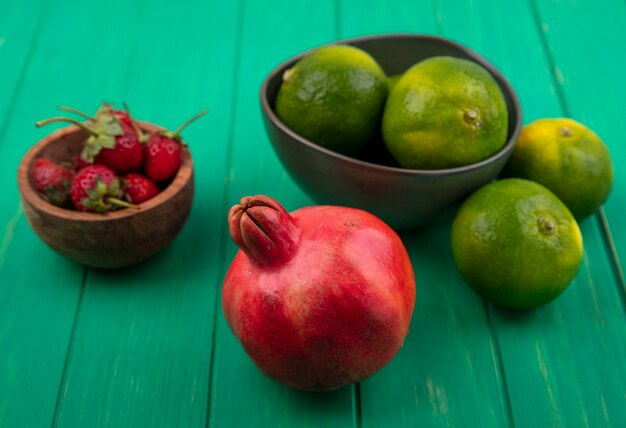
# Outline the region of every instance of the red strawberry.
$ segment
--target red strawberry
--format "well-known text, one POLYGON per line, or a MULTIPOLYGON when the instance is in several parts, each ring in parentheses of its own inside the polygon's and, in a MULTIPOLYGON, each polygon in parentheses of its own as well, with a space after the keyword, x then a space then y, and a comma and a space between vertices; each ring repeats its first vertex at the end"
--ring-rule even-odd
POLYGON ((96 164, 84 168, 77 172, 72 183, 70 192, 71 200, 77 210, 82 211, 101 212, 110 211, 120 207, 128 207, 139 208, 120 199, 122 195, 119 178, 117 178, 113 170, 103 165, 96 164))
POLYGON ((40 158, 35 161, 33 172, 33 177, 35 188, 39 192, 43 199, 52 204, 58 206, 63 207, 68 205, 70 200, 70 186, 73 175, 71 171, 45 158, 40 158))
POLYGON ((74 163, 74 167, 75 171, 79 171, 84 168, 92 164, 90 163, 89 163, 82 159, 81 155, 79 153, 75 158, 74 163))
MULTIPOLYGON (((106 148, 102 144, 100 150, 98 150, 94 162, 107 165, 119 174, 123 174, 134 171, 138 171, 141 167, 143 158, 143 150, 138 133, 129 114, 125 112, 117 110, 110 110, 109 114, 117 119, 122 131, 122 135, 116 135, 114 148, 106 148)), ((89 160, 89 155, 81 155, 89 160)), ((98 142, 94 147, 98 147, 98 142)), ((85 149, 89 151, 93 149, 85 149)))
POLYGON ((184 123, 175 132, 167 131, 159 131, 150 135, 144 149, 144 171, 147 177, 156 182, 161 182, 169 180, 175 176, 181 164, 181 147, 183 144, 180 132, 191 123, 208 112, 204 110, 184 123))
POLYGON ((143 153, 137 129, 128 113, 118 110, 114 110, 108 103, 103 103, 93 118, 77 110, 66 107, 60 107, 60 109, 78 114, 87 119, 88 123, 82 123, 67 117, 57 117, 38 122, 38 127, 55 122, 70 122, 80 127, 89 133, 81 155, 82 160, 91 164, 95 163, 104 165, 109 167, 119 174, 140 170, 142 162, 143 153))
POLYGON ((140 204, 156 196, 160 191, 159 187, 156 184, 146 177, 138 173, 128 173, 124 178, 124 191, 125 195, 130 202, 136 204, 140 204))

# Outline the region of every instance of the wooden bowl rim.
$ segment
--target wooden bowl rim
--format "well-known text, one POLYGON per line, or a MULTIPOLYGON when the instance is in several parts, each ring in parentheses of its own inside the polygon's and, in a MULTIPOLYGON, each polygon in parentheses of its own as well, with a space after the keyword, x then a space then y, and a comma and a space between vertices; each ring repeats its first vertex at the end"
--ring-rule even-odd
MULTIPOLYGON (((141 204, 139 209, 128 208, 102 213, 83 212, 75 210, 58 207, 49 203, 42 199, 34 188, 28 175, 30 167, 39 156, 44 147, 81 130, 78 126, 72 125, 55 131, 40 140, 28 150, 20 162, 18 170, 18 188, 25 201, 39 211, 44 212, 48 215, 72 221, 97 222, 115 221, 147 212, 168 201, 187 185, 193 176, 193 162, 190 151, 186 145, 181 152, 181 165, 177 174, 169 185, 155 197, 141 204)), ((164 129, 148 122, 138 121, 139 125, 144 129, 151 132, 164 129)))

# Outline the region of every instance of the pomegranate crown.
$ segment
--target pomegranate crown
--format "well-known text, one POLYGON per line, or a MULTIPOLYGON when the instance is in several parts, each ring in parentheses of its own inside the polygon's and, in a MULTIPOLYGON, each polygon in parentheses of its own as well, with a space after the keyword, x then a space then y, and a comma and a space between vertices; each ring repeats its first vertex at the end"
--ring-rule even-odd
POLYGON ((253 263, 267 267, 278 267, 290 261, 297 250, 301 233, 292 216, 274 199, 262 195, 243 197, 239 204, 233 206, 229 213, 229 225, 231 238, 253 263))

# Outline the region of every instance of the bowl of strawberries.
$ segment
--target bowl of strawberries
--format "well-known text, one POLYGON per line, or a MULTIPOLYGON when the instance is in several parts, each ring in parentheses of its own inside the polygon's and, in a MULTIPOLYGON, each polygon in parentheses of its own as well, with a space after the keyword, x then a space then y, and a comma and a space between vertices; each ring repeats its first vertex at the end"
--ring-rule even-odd
POLYGON ((116 268, 136 264, 159 252, 173 240, 182 228, 191 209, 194 190, 193 161, 189 150, 180 135, 183 128, 206 112, 202 111, 173 132, 149 123, 134 120, 127 111, 115 109, 104 102, 93 117, 65 106, 60 109, 80 116, 82 120, 66 117, 57 117, 38 122, 37 127, 56 122, 69 122, 70 126, 57 130, 41 140, 30 149, 21 160, 18 171, 18 186, 26 218, 34 231, 52 249, 69 258, 89 266, 104 268, 116 268))

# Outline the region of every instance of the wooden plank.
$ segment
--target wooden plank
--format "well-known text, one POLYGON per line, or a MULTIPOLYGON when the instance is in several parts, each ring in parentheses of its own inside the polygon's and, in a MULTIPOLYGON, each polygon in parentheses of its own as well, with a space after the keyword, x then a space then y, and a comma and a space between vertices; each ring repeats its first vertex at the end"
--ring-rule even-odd
POLYGON ((540 39, 536 32, 532 16, 526 4, 510 5, 511 9, 506 5, 496 5, 483 1, 460 1, 440 2, 437 13, 444 36, 463 44, 477 51, 502 71, 515 89, 522 107, 524 124, 540 118, 559 114, 559 102, 549 66, 543 58, 540 39), (518 29, 511 33, 512 24, 518 29))
MULTIPOLYGON (((453 212, 449 211, 437 222, 419 231, 402 235, 414 266, 417 291, 416 304, 410 329, 410 333, 395 359, 377 375, 360 384, 362 421, 363 427, 396 426, 463 426, 469 423, 479 426, 505 426, 507 422, 507 404, 504 399, 496 354, 492 341, 483 304, 462 281, 456 273, 449 246, 449 229, 453 212)), ((406 31, 421 33, 436 33, 440 25, 430 2, 396 2, 392 5, 369 1, 367 10, 362 10, 362 2, 342 2, 340 25, 342 37, 373 33, 406 31)))
POLYGON ((622 290, 625 294, 624 267, 626 263, 626 222, 622 219, 626 205, 626 171, 619 166, 626 158, 626 148, 624 141, 626 126, 623 117, 626 88, 623 83, 626 64, 626 4, 621 0, 611 0, 599 4, 592 1, 577 1, 570 0, 562 2, 550 1, 537 3, 535 8, 553 67, 553 72, 565 105, 565 113, 593 129, 608 146, 613 160, 614 172, 614 188, 604 207, 606 218, 608 242, 614 243, 622 290))
POLYGON ((339 34, 341 38, 390 33, 399 33, 403 32, 425 34, 438 34, 438 25, 432 3, 424 2, 414 2, 406 0, 395 1, 391 4, 377 0, 365 0, 361 1, 345 0, 338 3, 339 20, 338 25, 339 34))
POLYGON ((115 271, 90 271, 80 312, 57 417, 58 426, 206 426, 209 376, 216 295, 221 266, 219 262, 220 233, 224 226, 223 191, 231 117, 239 7, 237 2, 221 3, 184 0, 174 4, 166 1, 149 3, 139 18, 137 36, 129 38, 135 49, 128 53, 129 68, 111 77, 123 90, 113 93, 116 100, 126 100, 135 116, 173 128, 204 107, 211 112, 183 133, 190 146, 195 164, 196 193, 193 207, 185 228, 171 246, 151 260, 132 268, 115 271))
POLYGON ((43 0, 37 0, 29 3, 29 8, 24 7, 20 2, 0 2, 0 95, 0 139, 4 133, 10 116, 10 111, 23 84, 25 73, 37 43, 40 29, 46 10, 45 6, 47 2, 43 0))
MULTIPOLYGON (((577 277, 568 290, 552 304, 534 311, 515 313, 489 308, 501 352, 515 426, 612 426, 624 425, 625 420, 626 374, 622 368, 626 350, 623 339, 626 335, 626 323, 610 261, 601 233, 595 221, 587 221, 582 224, 586 255, 577 277)), ((490 58, 510 79, 522 99, 526 120, 563 115, 557 90, 550 75, 550 65, 542 48, 540 35, 535 25, 532 8, 523 3, 498 4, 486 1, 441 2, 440 11, 444 33, 469 44, 490 58)), ((559 34, 575 30, 570 21, 566 19, 549 27, 559 34)), ((556 15, 565 14, 570 8, 562 5, 556 15)), ((581 14, 579 23, 590 18, 581 14)), ((588 22, 607 22, 596 19, 588 22)))
POLYGON ((597 224, 586 221, 582 226, 586 253, 578 276, 562 296, 552 304, 532 312, 517 314, 494 310, 492 314, 497 327, 516 426, 623 426, 626 421, 626 373, 622 367, 626 357, 626 321, 608 259, 600 256, 605 250, 597 224))
MULTIPOLYGON (((83 268, 51 252, 31 231, 20 208, 13 203, 10 211, 2 215, 2 240, 0 244, 0 363, 0 426, 47 426, 52 421, 67 350, 81 287, 83 268), (33 407, 28 403, 38 403, 33 407)), ((11 120, 8 136, 29 135, 34 138, 33 132, 14 132, 13 129, 32 126, 32 120, 11 120)), ((0 177, 5 183, 14 180, 14 168, 6 168, 3 161, 0 177)), ((17 150, 12 148, 13 153, 8 150, 0 150, 0 155, 13 154, 17 150)))
MULTIPOLYGON (((501 349, 515 425, 624 426, 624 315, 603 237, 595 220, 583 223, 586 251, 584 266, 571 288, 553 305, 524 315, 490 309, 488 314, 498 335, 490 339, 481 304, 454 272, 446 241, 452 213, 428 230, 403 236, 419 271, 418 304, 408 341, 389 367, 360 386, 362 415, 352 414, 350 389, 333 394, 309 394, 292 391, 260 375, 227 329, 220 309, 212 313, 221 276, 236 248, 227 240, 223 222, 226 208, 246 193, 266 193, 281 199, 290 210, 311 202, 290 181, 271 151, 259 118, 257 93, 261 80, 270 68, 290 54, 336 37, 332 4, 314 5, 314 13, 295 19, 289 4, 277 5, 268 27, 282 30, 266 33, 259 28, 268 10, 259 2, 248 6, 234 102, 231 91, 233 75, 236 4, 222 12, 210 4, 192 8, 185 4, 162 8, 137 4, 120 5, 114 10, 58 2, 42 28, 46 36, 33 52, 33 58, 0 146, 0 177, 11 184, 20 155, 45 132, 33 129, 32 122, 49 114, 60 101, 91 111, 104 96, 114 101, 127 100, 136 114, 172 127, 208 102, 213 113, 187 132, 196 161, 208 166, 198 176, 198 194, 188 226, 171 248, 147 264, 119 272, 89 272, 55 424, 62 425, 202 425, 206 416, 213 316, 217 316, 219 346, 215 354, 210 422, 215 425, 306 425, 457 424, 478 421, 487 426, 508 423, 497 369, 497 348, 501 349), (185 16, 181 35, 163 31, 162 21, 175 21, 185 16), (232 109, 237 118, 232 155, 227 153, 232 109), (103 54, 84 57, 77 53, 90 40, 103 54), (199 40, 220 40, 205 53, 199 40), (162 64, 160 52, 179 52, 162 64), (132 31, 141 16, 140 37, 132 31), (223 177, 228 177, 228 193, 224 196, 223 177), (306 23, 321 22, 313 31, 306 23), (58 22, 76 23, 64 29, 58 22), (224 169, 230 155, 233 168, 224 169), (479 374, 469 381, 467 371, 479 374), (180 82, 168 76, 181 75, 180 82)), ((39 426, 51 423, 84 269, 50 252, 30 231, 17 204, 17 189, 10 185, 0 212, 0 389, 0 426, 39 426), (37 270, 24 263, 37 259, 37 270)), ((463 3, 442 3, 436 14, 426 7, 403 2, 393 6, 362 3, 361 9, 338 2, 340 37, 388 31, 433 32, 440 24, 445 33, 481 51, 508 75, 520 94, 527 119, 562 114, 544 53, 527 49, 542 43, 532 26, 532 9, 519 2, 500 6, 477 0, 463 3), (427 10, 412 14, 418 6, 427 10)), ((625 131, 618 115, 623 85, 618 84, 620 40, 624 40, 623 2, 596 4, 581 2, 541 3, 538 9, 571 115, 597 129, 621 160, 624 154, 618 138, 625 131), (588 35, 588 22, 606 22, 605 34, 588 35), (590 65, 582 67, 578 52, 587 52, 591 49, 590 65), (602 83, 588 77, 602 69, 602 83)), ((612 235, 623 258, 623 224, 617 215, 624 206, 623 179, 617 170, 615 190, 606 208, 612 235)), ((0 72, 16 73, 0 66, 0 72)))
MULTIPOLYGON (((53 253, 30 230, 18 204, 17 185, 6 185, 3 194, 3 208, 0 212, 0 227, 4 233, 0 250, 0 275, 3 279, 0 289, 0 379, 0 426, 45 426, 52 422, 83 280, 84 268, 53 253)), ((119 68, 125 63, 116 58, 125 53, 123 41, 108 36, 132 27, 137 10, 133 4, 107 9, 58 1, 50 5, 41 29, 38 42, 23 78, 26 83, 20 88, 4 137, 0 144, 0 176, 4 183, 14 183, 18 162, 27 149, 51 129, 35 130, 34 121, 54 114, 55 106, 63 102, 81 107, 98 101, 102 96, 116 89, 108 77, 111 59, 116 59, 119 68), (99 55, 86 55, 85 43, 99 48, 99 55), (86 75, 93 80, 91 86, 84 83, 86 75), (95 101, 90 89, 99 94, 95 101), (59 25, 60 22, 72 22, 72 25, 59 25)), ((15 25, 31 26, 25 20, 32 18, 26 12, 15 25)), ((24 43, 33 43, 25 36, 24 43)))
MULTIPOLYGON (((237 78, 238 84, 235 96, 236 110, 234 133, 232 140, 232 161, 229 173, 227 200, 228 206, 238 202, 242 196, 253 194, 266 194, 280 200, 289 211, 311 203, 288 177, 273 152, 262 125, 258 94, 263 79, 270 70, 288 57, 301 51, 331 40, 335 37, 334 6, 331 1, 309 2, 305 8, 295 9, 292 1, 273 2, 270 14, 265 1, 246 1, 242 30, 242 40, 237 78)), ((253 364, 229 330, 220 307, 218 314, 210 409, 210 425, 218 427, 251 425, 281 427, 346 426, 353 422, 351 388, 345 388, 329 394, 318 394, 295 391, 266 378, 253 364)), ((227 235, 227 231, 223 231, 222 238, 225 244, 225 270, 236 252, 236 248, 227 235)))
POLYGON ((462 426, 470 420, 477 426, 506 426, 508 422, 506 397, 498 368, 497 350, 490 333, 483 304, 456 274, 448 243, 449 229, 452 216, 449 212, 438 222, 421 231, 401 235, 411 257, 416 274, 417 298, 409 335, 395 359, 378 374, 361 383, 362 415, 363 427, 378 427, 390 421, 396 426, 462 426))

